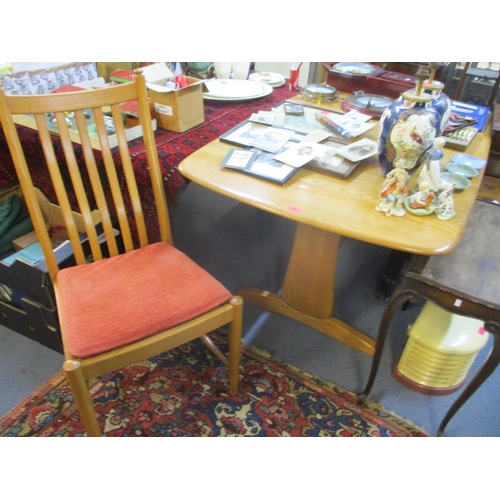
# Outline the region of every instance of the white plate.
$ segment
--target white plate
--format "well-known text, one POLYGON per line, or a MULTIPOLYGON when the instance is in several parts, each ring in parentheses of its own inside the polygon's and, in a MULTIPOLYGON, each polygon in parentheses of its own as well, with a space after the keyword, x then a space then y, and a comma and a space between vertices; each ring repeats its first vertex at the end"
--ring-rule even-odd
POLYGON ((339 71, 349 73, 366 75, 371 74, 375 72, 375 68, 371 65, 359 62, 341 62, 336 64, 335 64, 333 68, 339 71))
POLYGON ((279 74, 270 72, 256 72, 249 75, 249 80, 253 81, 267 84, 276 87, 284 85, 285 81, 285 77, 279 74))
POLYGON ((254 82, 247 80, 214 80, 205 81, 206 88, 208 89, 208 92, 204 92, 203 97, 208 100, 231 101, 245 100, 263 97, 269 94, 273 91, 273 87, 264 83, 254 82))

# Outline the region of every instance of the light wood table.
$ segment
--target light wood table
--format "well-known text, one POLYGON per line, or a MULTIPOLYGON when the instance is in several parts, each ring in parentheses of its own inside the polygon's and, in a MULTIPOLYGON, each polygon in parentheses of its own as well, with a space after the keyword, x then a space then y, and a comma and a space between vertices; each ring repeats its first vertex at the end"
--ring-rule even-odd
MULTIPOLYGON (((484 171, 472 181, 472 186, 454 195, 456 216, 449 221, 440 221, 435 215, 420 217, 408 213, 402 217, 389 217, 375 210, 384 178, 376 156, 363 161, 346 181, 302 168, 283 186, 220 167, 221 161, 232 146, 217 139, 192 154, 181 162, 179 170, 185 177, 209 189, 239 201, 297 222, 296 235, 281 294, 245 287, 237 292, 249 303, 300 321, 357 350, 372 355, 375 343, 370 337, 332 316, 337 255, 342 237, 348 237, 395 250, 426 256, 443 254, 451 251, 459 241, 470 215, 484 171)), ((490 127, 478 134, 466 153, 487 159, 490 145, 490 127)), ((321 103, 321 107, 339 110, 342 95, 331 104, 321 103)), ((457 151, 445 148, 442 165, 446 164, 457 151)), ((362 136, 376 140, 378 130, 376 126, 362 136)), ((317 105, 296 96, 294 101, 317 105)))

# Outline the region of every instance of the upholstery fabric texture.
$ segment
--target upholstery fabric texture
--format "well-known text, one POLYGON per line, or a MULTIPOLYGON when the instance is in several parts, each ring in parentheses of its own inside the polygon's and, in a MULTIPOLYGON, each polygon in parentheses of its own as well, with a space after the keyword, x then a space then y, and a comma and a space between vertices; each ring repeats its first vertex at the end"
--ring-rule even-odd
POLYGON ((148 337, 190 320, 217 307, 230 299, 231 294, 225 287, 188 257, 171 245, 160 242, 112 258, 60 270, 57 280, 62 325, 65 330, 66 349, 73 357, 84 358, 108 351, 148 337))

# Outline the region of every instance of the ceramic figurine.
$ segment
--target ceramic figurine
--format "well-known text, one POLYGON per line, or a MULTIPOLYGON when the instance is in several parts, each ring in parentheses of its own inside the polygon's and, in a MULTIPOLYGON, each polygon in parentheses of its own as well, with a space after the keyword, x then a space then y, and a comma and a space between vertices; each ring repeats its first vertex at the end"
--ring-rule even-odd
POLYGON ((402 162, 399 162, 394 169, 387 174, 383 184, 382 189, 379 194, 379 204, 374 208, 378 211, 384 212, 388 216, 401 216, 405 215, 404 200, 408 193, 407 182, 409 178, 409 174, 402 166, 402 162))
POLYGON ((411 209, 428 209, 429 205, 431 204, 435 197, 435 193, 430 187, 428 182, 423 181, 418 184, 418 191, 411 196, 409 201, 411 209))
POLYGON ((439 134, 440 116, 435 108, 431 104, 432 96, 422 92, 422 83, 429 73, 421 66, 416 74, 418 81, 415 89, 404 92, 399 99, 392 103, 384 112, 381 117, 378 129, 379 159, 384 175, 391 171, 397 161, 402 160, 406 170, 411 172, 417 166, 422 154, 431 146, 433 139, 439 134))
POLYGON ((443 148, 446 142, 445 138, 441 137, 438 137, 433 140, 430 148, 425 155, 425 162, 417 180, 417 184, 424 182, 428 182, 430 189, 437 193, 440 189, 447 188, 447 185, 442 185, 440 177, 441 167, 441 160, 444 156, 443 152, 443 148))
POLYGON ((454 208, 453 192, 453 188, 444 190, 439 194, 437 202, 437 207, 435 211, 437 217, 442 220, 446 220, 450 219, 456 215, 454 208))

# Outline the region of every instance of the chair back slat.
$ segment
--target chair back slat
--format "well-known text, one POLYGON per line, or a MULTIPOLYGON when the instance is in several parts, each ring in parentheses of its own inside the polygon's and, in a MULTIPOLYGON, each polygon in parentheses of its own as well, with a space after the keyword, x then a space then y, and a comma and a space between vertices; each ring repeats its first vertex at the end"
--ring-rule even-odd
MULTIPOLYGON (((38 129, 41 144, 49 172, 60 208, 65 227, 73 248, 75 259, 78 264, 85 262, 85 256, 80 241, 79 235, 70 205, 67 193, 56 156, 47 125, 46 119, 43 114, 36 114, 35 118, 38 129)), ((33 202, 33 200, 27 200, 27 202, 33 202)), ((37 229, 37 237, 39 232, 37 229)))
MULTIPOLYGON (((87 128, 87 124, 84 112, 78 109, 75 113, 75 119, 81 140, 82 150, 85 163, 89 176, 90 183, 94 194, 97 208, 99 211, 104 234, 106 238, 107 247, 110 256, 115 256, 119 253, 109 208, 106 201, 106 197, 98 170, 96 161, 87 128)), ((103 257, 99 249, 99 254, 94 255, 94 260, 98 260, 103 257)))
POLYGON ((109 184, 113 202, 121 233, 124 245, 126 251, 130 251, 134 248, 134 244, 129 223, 128 215, 126 209, 115 165, 109 144, 105 125, 103 112, 101 108, 93 108, 93 112, 96 129, 100 144, 105 170, 109 184))
MULTIPOLYGON (((155 202, 157 209, 158 221, 161 240, 172 243, 172 237, 171 228, 165 192, 163 188, 163 181, 157 153, 155 139, 152 127, 143 127, 143 133, 146 155, 150 171, 155 202)), ((144 85, 137 85, 139 110, 141 116, 145 116, 149 111, 148 98, 146 86, 144 80, 144 85)))
POLYGON ((120 118, 122 114, 118 105, 112 105, 112 114, 116 128, 117 136, 120 138, 118 142, 119 149, 129 197, 136 224, 140 245, 142 247, 148 245, 148 240, 146 226, 144 218, 142 205, 128 147, 128 143, 126 140, 124 127, 120 118))
MULTIPOLYGON (((58 111, 55 115, 65 159, 80 213, 82 216, 86 235, 89 242, 92 255, 95 260, 102 260, 102 255, 98 241, 98 237, 92 216, 89 202, 75 154, 74 145, 71 140, 66 119, 65 114, 58 111)), ((73 247, 82 245, 78 237, 78 241, 71 240, 73 247)), ((82 261, 77 261, 79 264, 84 263, 85 259, 82 261)))
POLYGON ((8 96, 0 89, 0 118, 25 200, 52 279, 55 283, 59 268, 54 256, 46 221, 38 199, 39 194, 35 188, 37 180, 31 177, 28 158, 24 153, 14 117, 18 115, 34 116, 42 150, 58 207, 72 247, 76 263, 81 264, 89 261, 89 246, 91 259, 98 260, 147 245, 151 235, 159 234, 159 240, 172 242, 167 204, 151 121, 151 116, 144 76, 138 71, 135 82, 101 89, 54 94, 22 96, 8 96), (144 176, 139 187, 130 154, 120 103, 137 100, 151 186, 143 188, 144 176), (153 191, 158 225, 158 233, 146 221, 142 191, 151 187, 153 191), (115 129, 112 145, 106 128, 105 116, 112 117, 115 129), (55 117, 57 138, 46 116, 49 112, 55 117), (105 247, 99 237, 103 232, 107 245, 105 247), (81 243, 83 231, 89 244, 81 243), (66 124, 69 115, 76 126, 66 124), (90 112, 94 121, 90 126, 88 116, 90 112), (95 230, 98 222, 102 225, 102 230, 95 230), (114 235, 119 232, 119 241, 114 235))

